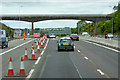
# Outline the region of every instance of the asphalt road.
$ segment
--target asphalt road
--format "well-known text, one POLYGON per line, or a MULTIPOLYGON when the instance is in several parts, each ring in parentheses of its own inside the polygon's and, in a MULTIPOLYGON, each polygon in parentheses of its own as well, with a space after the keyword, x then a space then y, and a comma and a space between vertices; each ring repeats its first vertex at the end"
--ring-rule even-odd
POLYGON ((50 39, 49 43, 44 53, 44 55, 41 60, 36 66, 32 75, 32 78, 117 78, 118 76, 118 53, 111 50, 106 49, 83 41, 82 40, 78 41, 75 41, 75 51, 64 51, 58 52, 57 49, 57 44, 55 39, 50 39))
MULTIPOLYGON (((17 77, 15 76, 18 76, 17 78, 20 78, 19 77, 20 65, 21 61, 21 57, 24 57, 25 52, 25 48, 29 49, 28 50, 28 55, 29 59, 30 59, 32 54, 30 53, 32 45, 32 43, 33 43, 35 47, 34 39, 27 39, 25 40, 16 40, 12 41, 9 43, 9 47, 8 48, 4 48, 0 54, 2 54, 2 77, 4 78, 8 78, 8 76, 6 77, 8 70, 9 60, 11 56, 13 60, 12 63, 13 63, 14 73, 16 75, 12 77, 15 78, 17 77), (20 46, 21 45, 23 46, 20 46), (17 47, 19 48, 16 48, 17 47)), ((24 64, 26 75, 27 76, 28 75, 36 60, 29 60, 24 60, 24 64)), ((35 53, 35 54, 36 58, 37 59, 40 54, 41 53, 35 53)), ((36 49, 35 49, 35 52, 38 50, 36 49)), ((40 50, 42 51, 42 47, 40 50)))
MULTIPOLYGON (((37 64, 35 65, 36 60, 28 60, 24 61, 25 68, 27 76, 30 76, 30 78, 36 78, 35 80, 39 79, 40 78, 81 78, 118 78, 118 53, 114 51, 92 44, 82 40, 78 41, 74 41, 75 45, 75 51, 62 51, 58 52, 57 49, 57 39, 49 39, 48 45, 47 45, 46 49, 42 49, 40 50, 45 52, 40 53, 36 53, 37 58, 40 56, 41 58, 37 64), (42 56, 39 55, 43 53, 44 53, 42 56), (33 71, 30 73, 31 69, 33 71)), ((24 51, 26 46, 28 49, 28 54, 30 58, 31 56, 30 50, 33 42, 33 41, 34 40, 30 39, 25 41, 24 40, 14 41, 9 44, 9 48, 3 49, 2 53, 6 52, 6 53, 2 55, 2 77, 6 79, 5 75, 7 75, 8 65, 9 58, 12 57, 13 59, 13 65, 15 72, 16 76, 17 75, 19 74, 20 62, 20 57, 24 55, 24 51), (27 44, 25 44, 11 51, 7 52, 6 51, 22 44, 25 43, 27 44), (30 41, 27 43, 26 42, 30 41), (17 44, 14 44, 15 43, 17 44)), ((18 78, 20 78, 19 76, 18 78)))

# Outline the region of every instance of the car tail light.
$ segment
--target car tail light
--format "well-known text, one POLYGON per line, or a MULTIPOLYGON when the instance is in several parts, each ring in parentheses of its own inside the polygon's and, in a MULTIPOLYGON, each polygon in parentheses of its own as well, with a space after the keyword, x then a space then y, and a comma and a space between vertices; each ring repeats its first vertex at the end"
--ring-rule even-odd
POLYGON ((60 46, 61 46, 60 42, 59 45, 60 46))

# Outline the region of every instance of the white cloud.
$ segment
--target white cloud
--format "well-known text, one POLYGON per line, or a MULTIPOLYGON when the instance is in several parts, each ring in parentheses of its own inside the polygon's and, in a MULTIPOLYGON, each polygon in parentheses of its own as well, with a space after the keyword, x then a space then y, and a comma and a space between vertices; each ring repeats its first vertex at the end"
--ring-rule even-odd
POLYGON ((119 2, 119 0, 0 0, 3 2, 119 2))

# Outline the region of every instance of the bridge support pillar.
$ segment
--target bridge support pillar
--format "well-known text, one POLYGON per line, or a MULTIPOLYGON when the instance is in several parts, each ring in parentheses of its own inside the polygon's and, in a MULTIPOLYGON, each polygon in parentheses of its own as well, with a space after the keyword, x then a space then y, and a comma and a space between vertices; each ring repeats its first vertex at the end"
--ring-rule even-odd
POLYGON ((32 34, 33 36, 34 28, 34 22, 32 22, 32 34))
POLYGON ((94 36, 97 35, 97 21, 95 21, 94 24, 94 36))

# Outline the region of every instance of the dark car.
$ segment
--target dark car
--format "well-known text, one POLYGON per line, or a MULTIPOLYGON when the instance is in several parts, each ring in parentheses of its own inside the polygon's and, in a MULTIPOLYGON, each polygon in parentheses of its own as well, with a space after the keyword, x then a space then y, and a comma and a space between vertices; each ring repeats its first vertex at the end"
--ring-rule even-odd
POLYGON ((74 40, 79 41, 79 38, 77 34, 71 34, 70 37, 73 41, 74 40))
POLYGON ((58 42, 58 51, 63 50, 70 50, 74 51, 74 44, 70 37, 62 37, 64 38, 60 38, 60 40, 58 42))

